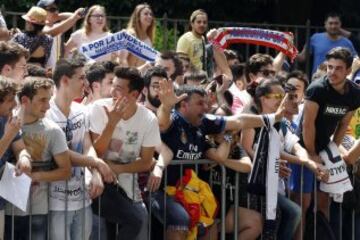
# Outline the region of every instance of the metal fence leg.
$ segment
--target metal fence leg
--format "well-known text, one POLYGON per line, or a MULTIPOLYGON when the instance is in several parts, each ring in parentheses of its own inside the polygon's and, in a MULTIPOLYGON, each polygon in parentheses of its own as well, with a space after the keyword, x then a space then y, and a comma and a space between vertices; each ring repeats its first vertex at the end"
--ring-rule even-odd
POLYGON ((226 194, 226 170, 224 166, 221 166, 222 173, 221 188, 221 199, 222 197, 221 203, 222 201, 221 210, 221 240, 225 240, 225 210, 226 194))
POLYGON ((239 172, 236 172, 235 179, 235 190, 234 207, 234 240, 238 240, 238 219, 239 199, 239 172))
POLYGON ((167 200, 166 187, 168 183, 167 182, 167 169, 165 169, 164 172, 165 176, 164 177, 165 186, 164 184, 164 215, 163 220, 164 218, 163 225, 163 237, 166 238, 167 227, 166 226, 167 206, 166 204, 167 200))
POLYGON ((315 177, 314 184, 314 239, 317 240, 317 226, 316 228, 317 224, 317 182, 315 177))

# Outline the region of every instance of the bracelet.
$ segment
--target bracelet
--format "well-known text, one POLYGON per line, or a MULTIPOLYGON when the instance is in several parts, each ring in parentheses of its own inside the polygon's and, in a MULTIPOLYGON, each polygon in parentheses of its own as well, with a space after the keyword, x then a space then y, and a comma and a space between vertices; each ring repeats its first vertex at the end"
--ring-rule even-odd
POLYGON ((230 134, 225 134, 223 138, 225 141, 225 142, 230 143, 232 142, 232 135, 230 134))

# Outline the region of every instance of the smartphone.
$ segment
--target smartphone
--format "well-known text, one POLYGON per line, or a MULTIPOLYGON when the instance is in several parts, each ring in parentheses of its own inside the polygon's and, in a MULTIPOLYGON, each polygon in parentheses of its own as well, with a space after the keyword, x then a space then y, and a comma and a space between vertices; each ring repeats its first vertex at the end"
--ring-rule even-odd
POLYGON ((223 83, 223 75, 219 75, 215 77, 214 76, 214 80, 220 85, 224 84, 223 83))
POLYGON ((296 87, 294 85, 286 83, 284 88, 285 92, 289 94, 289 100, 292 101, 297 99, 297 95, 295 91, 296 91, 296 87))
POLYGON ((81 17, 85 17, 85 16, 87 13, 89 9, 87 6, 85 9, 84 7, 84 9, 81 13, 81 17))

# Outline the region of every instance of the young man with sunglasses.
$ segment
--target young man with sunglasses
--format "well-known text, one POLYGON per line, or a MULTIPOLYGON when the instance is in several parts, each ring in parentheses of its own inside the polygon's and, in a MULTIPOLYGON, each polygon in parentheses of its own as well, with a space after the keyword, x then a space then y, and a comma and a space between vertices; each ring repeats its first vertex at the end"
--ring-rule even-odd
POLYGON ((50 230, 50 239, 63 239, 65 233, 68 239, 89 239, 92 225, 92 221, 91 198, 95 198, 101 194, 103 190, 102 176, 106 182, 114 182, 114 177, 108 165, 98 158, 92 144, 88 129, 87 109, 83 106, 73 101, 74 99, 82 96, 84 91, 85 86, 84 57, 80 55, 74 55, 74 57, 68 60, 59 60, 56 65, 53 76, 56 88, 56 94, 50 101, 50 108, 47 112, 47 117, 57 123, 65 133, 66 139, 69 149, 70 159, 73 166, 72 171, 71 178, 68 182, 62 181, 56 182, 51 184, 50 195, 50 217, 51 221, 50 230), (89 172, 84 167, 90 167, 92 172, 90 184, 87 177, 89 172), (63 224, 65 220, 67 225, 66 232, 63 224))
POLYGON ((67 180, 71 174, 71 165, 67 146, 64 133, 58 125, 49 119, 44 118, 46 112, 49 108, 49 103, 52 93, 53 82, 49 79, 40 77, 29 77, 18 94, 19 100, 23 108, 23 115, 22 138, 31 158, 31 172, 27 173, 32 179, 30 202, 26 211, 24 212, 15 207, 12 211, 12 205, 8 205, 7 209, 6 226, 5 239, 26 239, 30 236, 34 239, 43 240, 47 239, 48 211, 49 213, 48 198, 48 183, 63 180, 67 180), (13 223, 11 214, 15 214, 13 223), (14 228, 14 236, 12 230, 14 228))

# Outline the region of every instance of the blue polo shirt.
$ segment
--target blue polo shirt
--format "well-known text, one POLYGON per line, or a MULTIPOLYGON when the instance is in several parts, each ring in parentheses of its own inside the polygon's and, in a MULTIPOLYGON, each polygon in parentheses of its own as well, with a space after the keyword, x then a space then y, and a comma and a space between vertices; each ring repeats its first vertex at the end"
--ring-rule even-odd
MULTIPOLYGON (((13 153, 11 149, 11 147, 9 147, 0 159, 0 169, 3 167, 6 162, 10 162, 15 158, 13 153)), ((7 123, 7 118, 5 117, 0 117, 0 138, 3 137, 6 123, 7 123)), ((5 206, 6 200, 0 197, 0 210, 3 210, 5 206)), ((14 138, 12 142, 14 142, 20 139, 21 138, 20 134, 17 134, 15 138, 14 138)))
MULTIPOLYGON (((201 125, 197 127, 191 125, 178 111, 174 111, 171 116, 172 122, 171 126, 165 132, 161 133, 161 140, 173 151, 173 160, 196 160, 204 158, 204 153, 211 147, 205 140, 206 135, 211 134, 216 134, 220 133, 224 130, 226 121, 223 117, 207 114, 203 117, 201 125)), ((170 165, 167 168, 167 173, 168 185, 176 185, 177 180, 179 180, 181 175, 180 166, 170 165)), ((195 165, 187 165, 182 169, 189 168, 195 168, 195 165)))

